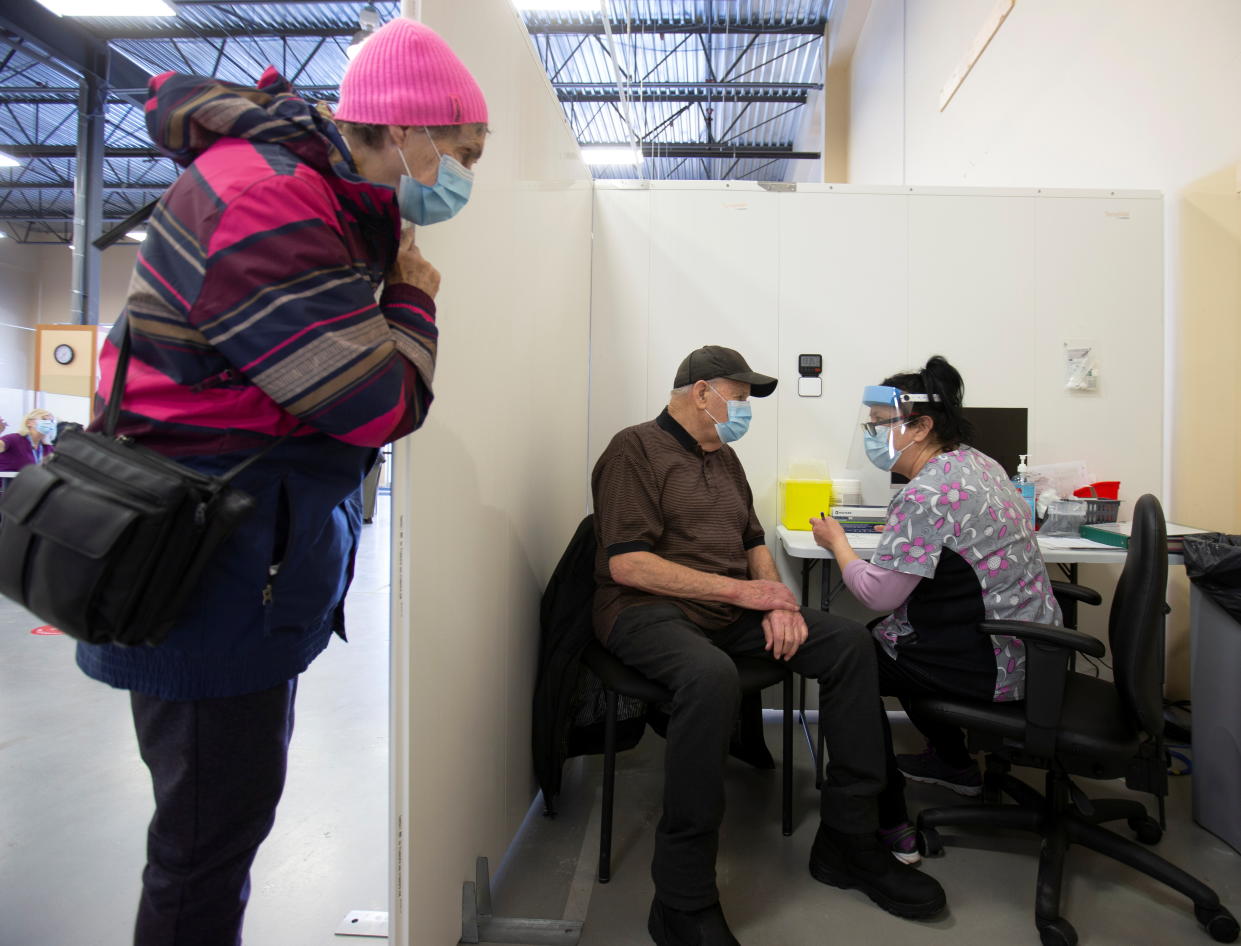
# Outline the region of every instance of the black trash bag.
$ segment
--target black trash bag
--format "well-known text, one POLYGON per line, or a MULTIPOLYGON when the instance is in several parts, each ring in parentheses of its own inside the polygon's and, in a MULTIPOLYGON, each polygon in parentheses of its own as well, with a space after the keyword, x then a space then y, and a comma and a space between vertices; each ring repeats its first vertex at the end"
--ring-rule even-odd
POLYGON ((1236 620, 1241 623, 1241 536, 1218 533, 1204 533, 1184 536, 1183 542, 1187 576, 1214 601, 1236 620))

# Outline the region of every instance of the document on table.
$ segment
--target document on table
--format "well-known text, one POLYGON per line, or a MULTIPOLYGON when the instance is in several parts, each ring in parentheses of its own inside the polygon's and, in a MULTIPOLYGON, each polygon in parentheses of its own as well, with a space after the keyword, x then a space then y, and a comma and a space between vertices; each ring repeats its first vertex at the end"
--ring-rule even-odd
POLYGON ((1038 538, 1039 546, 1046 550, 1099 550, 1116 551, 1114 546, 1075 536, 1040 536, 1038 538))
POLYGON ((848 533, 847 535, 850 546, 855 550, 876 550, 883 533, 871 532, 861 532, 859 533, 848 533))

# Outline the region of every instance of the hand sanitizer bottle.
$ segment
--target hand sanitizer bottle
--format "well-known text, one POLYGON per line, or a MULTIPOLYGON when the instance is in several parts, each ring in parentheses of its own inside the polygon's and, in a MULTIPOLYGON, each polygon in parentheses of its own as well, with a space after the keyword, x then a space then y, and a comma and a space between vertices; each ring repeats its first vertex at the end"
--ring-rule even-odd
POLYGON ((1028 455, 1019 455, 1019 463, 1017 467, 1017 473, 1012 482, 1029 506, 1032 527, 1036 523, 1035 514, 1035 485, 1032 479, 1028 474, 1028 468, 1026 462, 1028 455))

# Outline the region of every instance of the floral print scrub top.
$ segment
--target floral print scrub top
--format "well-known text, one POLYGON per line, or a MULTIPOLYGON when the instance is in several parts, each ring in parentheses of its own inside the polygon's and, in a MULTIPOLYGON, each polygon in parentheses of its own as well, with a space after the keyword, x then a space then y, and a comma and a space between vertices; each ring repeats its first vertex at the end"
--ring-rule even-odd
POLYGON ((1009 636, 981 636, 974 629, 982 619, 1023 620, 1059 625, 1063 622, 1030 521, 1029 508, 996 461, 966 445, 930 459, 914 479, 893 498, 888 510, 888 522, 871 562, 877 566, 923 577, 906 601, 875 625, 873 633, 888 655, 931 684, 965 695, 1008 702, 1024 696, 1025 654, 1021 641, 1009 636))

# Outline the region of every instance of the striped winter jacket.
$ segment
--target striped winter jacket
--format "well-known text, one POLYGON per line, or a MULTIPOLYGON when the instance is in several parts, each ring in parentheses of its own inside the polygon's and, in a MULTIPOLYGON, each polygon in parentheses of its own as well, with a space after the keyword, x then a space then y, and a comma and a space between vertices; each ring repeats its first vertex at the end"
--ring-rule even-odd
POLYGON ((171 72, 152 79, 147 126, 156 145, 186 168, 152 213, 123 312, 103 349, 96 425, 111 383, 122 332, 132 331, 132 351, 122 403, 121 432, 194 468, 218 474, 286 433, 294 433, 235 482, 258 499, 258 510, 221 549, 179 624, 164 644, 151 648, 78 645, 78 663, 86 673, 109 684, 174 700, 230 696, 274 686, 304 670, 335 630, 343 634, 343 605, 360 526, 357 490, 379 447, 419 427, 430 405, 437 336, 433 301, 408 284, 387 285, 375 296, 396 254, 401 224, 394 189, 360 179, 333 124, 292 93, 288 83, 270 68, 255 90, 171 72))

